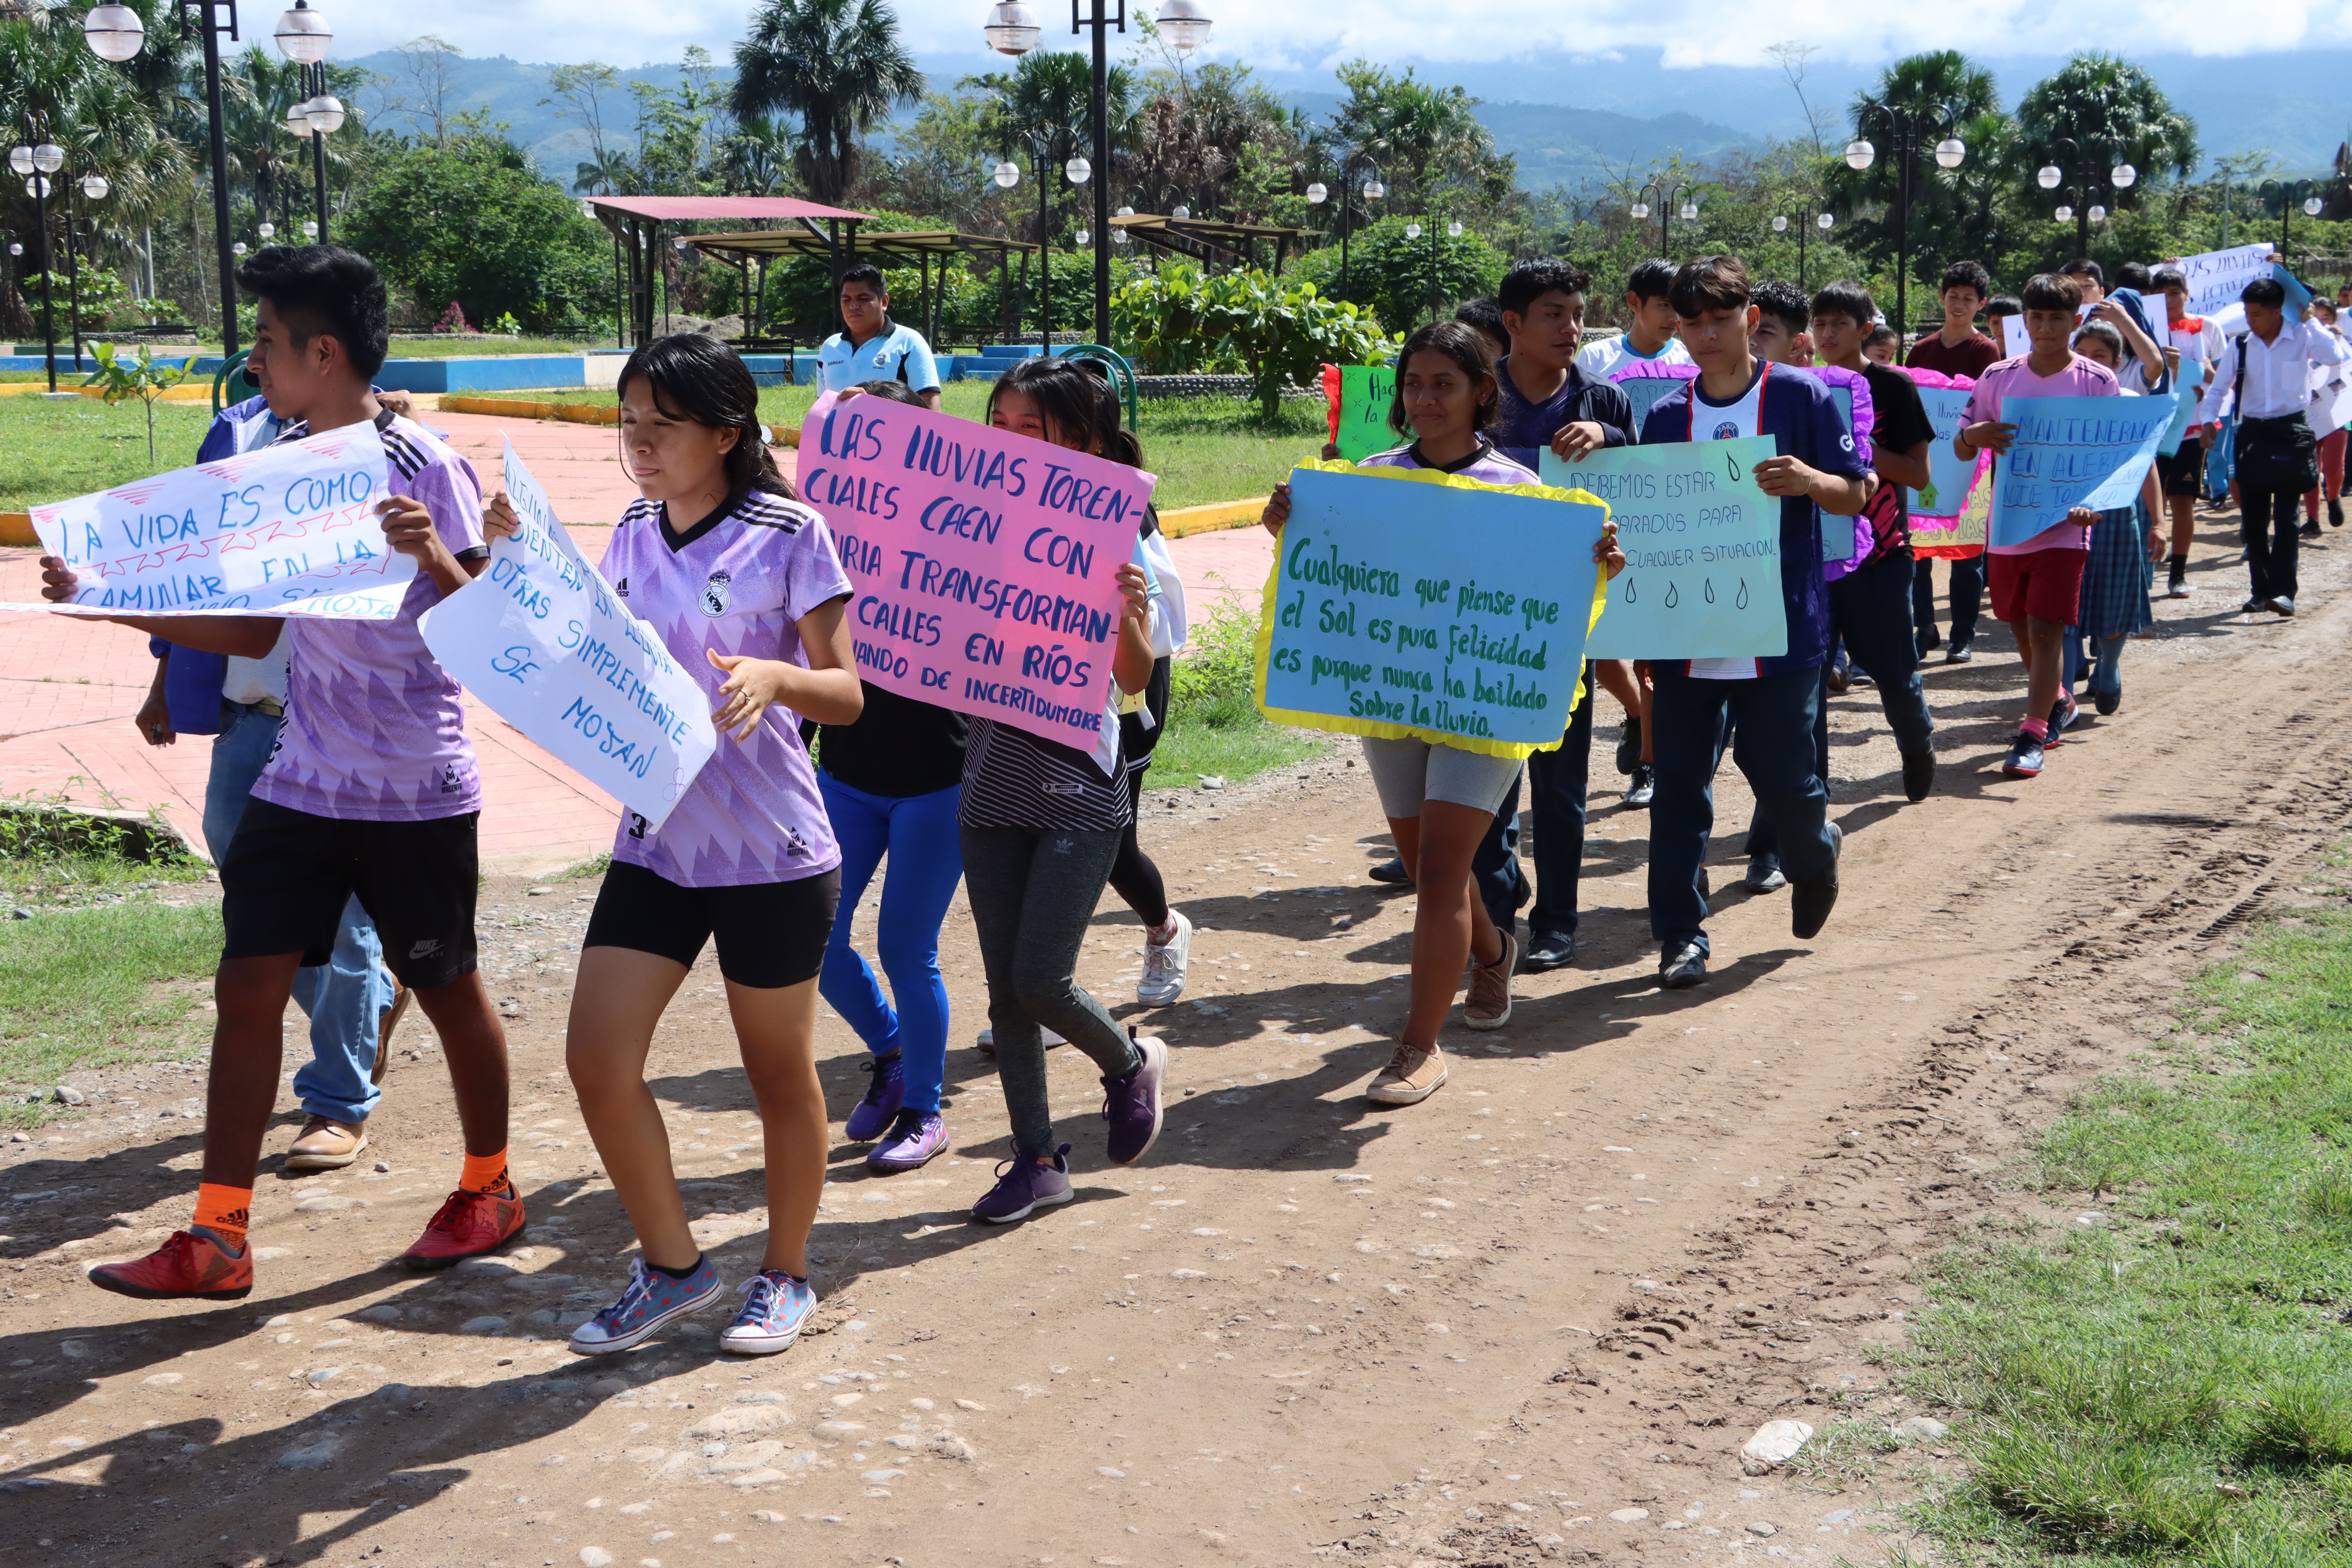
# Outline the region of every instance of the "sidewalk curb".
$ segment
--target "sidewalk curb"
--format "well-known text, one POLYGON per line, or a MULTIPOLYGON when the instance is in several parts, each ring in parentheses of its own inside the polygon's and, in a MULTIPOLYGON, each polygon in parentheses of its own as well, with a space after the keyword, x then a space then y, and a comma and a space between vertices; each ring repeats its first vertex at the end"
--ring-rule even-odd
MULTIPOLYGON (((436 400, 439 411, 549 420, 617 427, 621 419, 617 405, 550 403, 539 401, 443 394, 436 400)), ((800 435, 796 427, 768 426, 771 444, 797 448, 800 435)))
POLYGON ((1158 514, 1162 534, 1172 539, 1205 532, 1257 525, 1270 496, 1170 510, 1158 514))
POLYGON ((34 546, 39 542, 29 512, 0 512, 0 545, 13 545, 34 546))

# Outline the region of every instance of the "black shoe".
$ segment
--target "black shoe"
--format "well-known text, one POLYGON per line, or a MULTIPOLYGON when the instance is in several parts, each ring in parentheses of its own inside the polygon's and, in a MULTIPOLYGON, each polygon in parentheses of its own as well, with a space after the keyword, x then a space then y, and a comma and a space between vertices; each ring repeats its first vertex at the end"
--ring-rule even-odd
POLYGON ((1833 694, 1842 694, 1847 690, 1851 683, 1851 668, 1846 662, 1832 665, 1827 679, 1827 689, 1833 694))
POLYGON ((1677 952, 1662 955, 1659 973, 1662 987, 1667 989, 1685 989, 1702 984, 1706 976, 1705 951, 1696 942, 1685 944, 1677 952))
POLYGON ((1970 661, 1973 656, 1972 637, 1965 637, 1955 635, 1946 651, 1943 663, 1948 665, 1963 664, 1970 661))
POLYGON ((2322 530, 2317 519, 2307 519, 2299 531, 2300 536, 2305 538, 2315 538, 2321 535, 2322 530))
POLYGON ((1628 808, 1646 808, 1652 805, 1654 794, 1654 767, 1651 764, 1641 764, 1633 772, 1632 780, 1623 800, 1623 805, 1628 808))
POLYGON ((1792 885, 1791 931, 1798 940, 1809 940, 1817 935, 1825 924, 1837 900, 1839 890, 1836 859, 1842 848, 1843 832, 1836 824, 1828 825, 1833 858, 1831 879, 1825 883, 1792 885))
POLYGON ((1533 900, 1534 891, 1531 880, 1521 872, 1516 877, 1517 886, 1513 906, 1513 913, 1525 908, 1533 900))
POLYGON ((2329 527, 2341 528, 2344 524, 2344 514, 2341 500, 2336 498, 2329 498, 2327 504, 2329 527))
POLYGON ((1411 885, 1412 880, 1400 856, 1371 867, 1369 874, 1373 880, 1385 884, 1405 886, 1411 885))
POLYGON ((1788 884, 1777 857, 1768 854, 1750 855, 1742 885, 1750 891, 1760 894, 1775 891, 1788 884))
POLYGON ((2119 682, 2112 691, 2094 688, 2093 694, 2097 713, 2103 716, 2111 716, 2119 710, 2122 695, 2122 690, 2119 682))
POLYGON ((2258 596, 2250 596, 2242 606, 2242 613, 2252 614, 2269 608, 2270 601, 2258 596))
POLYGON ((1538 972, 1567 967, 1572 963, 1574 949, 1573 938, 1569 933, 1547 931, 1530 931, 1521 963, 1522 970, 1538 972))
POLYGON ((1939 631, 1932 626, 1916 634, 1917 652, 1922 655, 1943 646, 1943 639, 1939 631))
POLYGON ((1932 791, 1936 773, 1936 754, 1931 746, 1924 746, 1916 750, 1902 752, 1902 777, 1906 798, 1913 803, 1920 802, 1932 791))
POLYGON ((1632 775, 1640 765, 1642 721, 1638 716, 1629 715, 1624 721, 1615 756, 1616 771, 1622 775, 1632 775))

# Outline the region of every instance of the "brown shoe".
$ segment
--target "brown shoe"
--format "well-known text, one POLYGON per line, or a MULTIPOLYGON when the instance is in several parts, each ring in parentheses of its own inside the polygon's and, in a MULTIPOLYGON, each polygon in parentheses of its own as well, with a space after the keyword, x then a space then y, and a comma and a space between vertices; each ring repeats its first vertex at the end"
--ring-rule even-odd
POLYGON ((380 1087, 387 1068, 390 1042, 404 1013, 415 1000, 413 991, 394 979, 395 991, 393 1002, 381 1016, 379 1033, 379 1046, 372 1070, 372 1083, 380 1087))
POLYGON ((1489 1031, 1501 1028, 1509 1021, 1513 1006, 1510 986, 1518 954, 1518 946, 1513 932, 1499 932, 1504 945, 1502 953, 1493 964, 1473 964, 1463 1022, 1473 1030, 1489 1031))
POLYGON ((317 1171, 349 1167, 369 1145, 363 1124, 352 1125, 314 1114, 308 1119, 283 1163, 286 1171, 317 1171))
POLYGON ((1440 1048, 1400 1043, 1384 1068, 1375 1077, 1367 1091, 1367 1098, 1377 1104, 1414 1105, 1428 1098, 1447 1080, 1447 1068, 1440 1048))

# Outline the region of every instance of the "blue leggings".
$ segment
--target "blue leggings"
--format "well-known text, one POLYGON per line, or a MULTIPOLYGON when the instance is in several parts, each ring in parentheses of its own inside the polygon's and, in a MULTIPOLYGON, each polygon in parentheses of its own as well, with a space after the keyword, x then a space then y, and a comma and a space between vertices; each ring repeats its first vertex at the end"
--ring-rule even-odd
POLYGON ((943 1084, 949 1025, 949 999, 939 963, 940 931, 963 871, 957 814, 961 786, 911 797, 886 797, 854 789, 820 770, 817 779, 842 855, 840 899, 820 978, 820 994, 852 1026, 875 1055, 901 1051, 906 1108, 937 1113, 943 1084), (877 933, 878 959, 898 1004, 886 997, 871 966, 850 945, 851 926, 858 903, 887 852, 889 861, 881 898, 877 933))

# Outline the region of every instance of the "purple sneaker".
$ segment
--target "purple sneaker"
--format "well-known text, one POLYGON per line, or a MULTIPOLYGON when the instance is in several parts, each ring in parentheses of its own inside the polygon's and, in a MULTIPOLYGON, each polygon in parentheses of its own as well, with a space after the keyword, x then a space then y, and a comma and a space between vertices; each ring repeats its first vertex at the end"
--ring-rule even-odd
POLYGON ((942 1117, 936 1111, 928 1112, 904 1108, 867 1159, 868 1169, 879 1173, 897 1173, 919 1169, 948 1148, 948 1133, 942 1117))
POLYGON ((866 1095, 848 1115, 845 1130, 846 1141, 853 1142, 872 1142, 890 1127, 903 1105, 905 1087, 903 1064, 900 1052, 895 1049, 886 1055, 869 1058, 863 1068, 873 1076, 866 1095))
POLYGON ((999 1166, 996 1186, 971 1207, 974 1218, 995 1223, 1010 1223, 1028 1217, 1036 1208, 1068 1203, 1074 1195, 1068 1179, 1067 1156, 1070 1145, 1064 1143, 1050 1161, 1043 1162, 1017 1153, 1013 1159, 999 1166))
POLYGON ((1130 1035, 1142 1061, 1124 1078, 1105 1077, 1102 1080, 1106 1089, 1104 1115, 1109 1125, 1107 1155, 1112 1164, 1129 1165, 1140 1160, 1155 1142, 1161 1126, 1160 1089, 1168 1057, 1164 1042, 1154 1037, 1135 1037, 1130 1028, 1130 1035))

